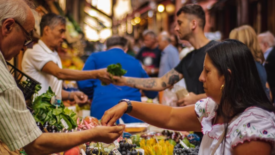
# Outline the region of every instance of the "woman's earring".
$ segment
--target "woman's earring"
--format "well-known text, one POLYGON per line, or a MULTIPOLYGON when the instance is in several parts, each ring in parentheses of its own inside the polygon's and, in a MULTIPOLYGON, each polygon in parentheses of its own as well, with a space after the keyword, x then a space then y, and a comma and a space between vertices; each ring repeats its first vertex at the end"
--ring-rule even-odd
POLYGON ((224 85, 222 85, 220 89, 222 92, 224 88, 224 85))

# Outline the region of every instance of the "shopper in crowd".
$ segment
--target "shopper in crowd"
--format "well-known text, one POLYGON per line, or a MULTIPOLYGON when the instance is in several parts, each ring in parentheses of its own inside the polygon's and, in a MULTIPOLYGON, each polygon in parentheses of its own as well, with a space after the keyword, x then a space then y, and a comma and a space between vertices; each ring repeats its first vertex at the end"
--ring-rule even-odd
POLYGON ((234 29, 230 32, 229 37, 231 39, 235 39, 240 41, 246 45, 247 45, 250 50, 251 51, 255 61, 256 65, 260 78, 262 85, 268 97, 270 98, 270 94, 269 87, 267 81, 267 75, 264 66, 261 64, 263 64, 265 60, 258 41, 256 33, 252 27, 248 25, 245 25, 234 29))
POLYGON ((133 49, 135 53, 135 55, 137 55, 141 48, 142 47, 143 47, 142 43, 143 45, 143 42, 141 38, 139 38, 134 40, 133 49))
POLYGON ((179 40, 177 35, 173 34, 174 35, 170 35, 171 44, 176 48, 177 48, 177 50, 180 45, 179 44, 179 40))
MULTIPOLYGON (((52 153, 64 151, 84 143, 94 141, 111 142, 119 137, 123 131, 123 127, 119 126, 113 127, 97 127, 93 129, 74 133, 41 133, 40 129, 36 126, 35 120, 30 112, 27 108, 22 92, 18 87, 13 77, 10 73, 7 67, 6 61, 10 60, 19 54, 20 49, 21 49, 27 45, 32 41, 31 32, 33 31, 35 22, 31 9, 24 0, 0 0, 0 53, 0 70, 1 74, 0 79, 0 100, 1 104, 0 109, 0 113, 1 117, 0 122, 0 140, 7 145, 10 150, 15 152, 10 152, 7 154, 20 154, 19 151, 14 151, 23 147, 28 155, 47 155, 52 153)), ((1 148, 0 150, 0 154, 6 154, 5 150, 1 148)))
POLYGON ((180 61, 179 56, 179 54, 176 48, 171 44, 171 40, 168 34, 169 33, 163 32, 158 36, 158 40, 159 48, 162 52, 158 76, 161 77, 163 76, 172 69, 176 67, 180 61))
POLYGON ((62 69, 62 65, 61 60, 57 52, 58 47, 60 47, 65 38, 66 25, 66 19, 62 16, 50 13, 43 16, 41 20, 40 27, 41 37, 37 44, 33 46, 33 48, 26 51, 23 57, 22 64, 22 68, 25 73, 35 79, 41 83, 42 89, 38 93, 39 95, 46 92, 50 86, 55 93, 59 98, 66 99, 74 100, 78 103, 87 103, 87 96, 83 93, 79 91, 74 92, 70 92, 63 90, 62 86, 63 80, 78 80, 93 79, 100 78, 102 81, 106 75, 106 70, 81 71, 66 69, 62 69))
POLYGON ((275 110, 266 95, 260 80, 252 53, 246 45, 236 40, 228 40, 211 46, 207 51, 204 63, 204 67, 199 79, 203 84, 204 89, 208 98, 199 101, 194 105, 179 108, 175 108, 162 105, 149 104, 132 101, 122 102, 106 112, 102 118, 101 122, 105 125, 111 125, 121 116, 126 112, 130 115, 158 127, 175 130, 184 131, 202 131, 204 136, 200 145, 199 155, 229 155, 233 154, 266 155, 270 155, 274 149, 273 145, 275 141, 275 110))
POLYGON ((178 33, 180 39, 189 41, 191 45, 196 49, 191 52, 183 59, 181 61, 178 66, 171 70, 165 75, 159 78, 153 78, 145 79, 141 78, 123 77, 113 77, 117 80, 113 81, 116 85, 125 85, 136 88, 146 90, 160 91, 170 87, 176 83, 183 78, 185 79, 188 91, 190 92, 189 95, 179 101, 178 104, 183 106, 193 104, 198 100, 206 97, 203 87, 203 83, 199 81, 199 76, 203 68, 203 61, 206 53, 206 49, 215 44, 217 42, 208 40, 204 35, 205 17, 205 13, 200 5, 190 4, 182 7, 177 13, 177 24, 175 29, 178 33))
POLYGON ((132 56, 135 57, 136 55, 133 49, 134 44, 134 40, 133 37, 129 36, 125 36, 125 37, 128 41, 127 48, 128 50, 126 52, 127 54, 132 56))
MULTIPOLYGON (((83 69, 84 71, 89 70, 95 70, 105 68, 110 65, 120 63, 123 69, 127 71, 126 75, 128 76, 140 78, 147 78, 148 76, 144 69, 142 67, 139 61, 130 55, 126 54, 128 43, 127 39, 123 37, 118 36, 114 36, 107 39, 106 43, 107 51, 92 54, 87 60, 83 69)), ((77 82, 80 90, 81 90, 91 98, 92 98, 91 111, 91 116, 101 119, 105 111, 109 109, 115 105, 123 98, 125 98, 137 101, 141 101, 141 94, 139 90, 135 88, 127 87, 121 87, 113 85, 103 86, 100 80, 88 79, 90 80, 79 81, 77 82)), ((122 119, 125 123, 142 122, 142 121, 128 115, 123 115, 122 119)), ((157 92, 143 91, 145 95, 149 98, 154 98, 157 96, 157 92)))
POLYGON ((145 46, 141 48, 136 57, 143 65, 143 67, 147 73, 151 77, 156 77, 158 76, 160 61, 161 55, 161 51, 158 47, 157 39, 157 35, 152 31, 151 30, 147 30, 143 32, 143 41, 145 46))
POLYGON ((265 60, 264 65, 267 75, 267 80, 271 90, 273 99, 273 103, 275 103, 275 38, 272 33, 268 31, 269 32, 262 33, 258 35, 258 39, 260 44, 260 46, 264 55, 265 60))

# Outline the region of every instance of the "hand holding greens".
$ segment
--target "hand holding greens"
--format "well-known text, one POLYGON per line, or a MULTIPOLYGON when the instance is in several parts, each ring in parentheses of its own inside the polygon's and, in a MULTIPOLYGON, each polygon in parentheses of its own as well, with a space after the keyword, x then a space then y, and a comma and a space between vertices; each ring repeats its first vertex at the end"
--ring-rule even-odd
MULTIPOLYGON (((116 63, 118 64, 112 64, 107 67, 107 72, 114 76, 122 76, 126 74, 128 72, 126 70, 122 69, 122 67, 120 63, 116 63)), ((107 85, 104 83, 102 83, 102 85, 107 85)))

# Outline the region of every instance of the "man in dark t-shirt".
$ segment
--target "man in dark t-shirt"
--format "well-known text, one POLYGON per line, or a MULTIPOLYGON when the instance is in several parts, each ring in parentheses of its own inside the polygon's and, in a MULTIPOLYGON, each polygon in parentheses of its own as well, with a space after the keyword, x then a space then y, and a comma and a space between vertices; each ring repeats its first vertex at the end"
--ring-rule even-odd
POLYGON ((143 40, 145 47, 141 48, 141 49, 137 55, 136 58, 142 63, 143 67, 147 73, 150 77, 157 77, 158 75, 159 68, 161 56, 161 51, 158 47, 156 36, 156 35, 153 31, 149 30, 145 30, 143 33, 143 40))
POLYGON ((199 81, 199 77, 203 69, 203 64, 207 49, 211 46, 218 42, 208 40, 204 35, 205 15, 204 11, 200 5, 186 5, 181 8, 177 13, 177 24, 175 29, 178 33, 179 39, 189 41, 191 45, 196 49, 189 53, 186 57, 182 59, 178 66, 173 69, 163 76, 159 78, 152 78, 144 79, 140 78, 120 77, 115 77, 115 84, 120 85, 125 85, 136 88, 144 90, 148 90, 159 91, 163 90, 172 86, 176 83, 183 78, 185 78, 188 92, 189 90, 189 95, 178 101, 178 105, 183 106, 194 104, 199 100, 207 97, 204 91, 202 82, 199 81))
POLYGON ((153 49, 146 47, 141 48, 141 49, 136 57, 143 65, 148 75, 149 73, 150 77, 157 77, 158 73, 158 69, 160 64, 161 52, 159 48, 157 47, 153 49))
POLYGON ((183 75, 186 82, 187 90, 196 94, 201 94, 205 93, 204 90, 202 82, 200 82, 198 77, 199 77, 203 69, 203 64, 206 52, 207 49, 211 46, 217 42, 215 41, 210 41, 209 43, 199 49, 196 49, 191 52, 185 57, 182 60, 175 68, 175 70, 183 75))

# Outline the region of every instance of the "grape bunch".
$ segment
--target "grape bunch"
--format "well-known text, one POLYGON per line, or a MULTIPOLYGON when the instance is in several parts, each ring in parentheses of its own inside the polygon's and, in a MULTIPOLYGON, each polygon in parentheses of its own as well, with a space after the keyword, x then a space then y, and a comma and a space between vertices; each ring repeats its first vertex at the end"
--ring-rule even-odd
POLYGON ((125 141, 127 140, 122 140, 119 142, 119 146, 118 150, 121 154, 122 155, 142 155, 142 153, 137 151, 136 151, 135 147, 136 149, 136 145, 134 144, 130 144, 125 141))
POLYGON ((114 155, 116 154, 112 151, 111 151, 108 153, 99 151, 98 149, 93 149, 91 153, 89 152, 88 151, 87 155, 114 155))
POLYGON ((49 124, 47 121, 43 126, 40 122, 36 122, 36 124, 40 129, 42 132, 47 132, 54 133, 58 131, 57 128, 53 125, 49 125, 49 124))
POLYGON ((196 148, 192 148, 186 149, 188 148, 184 148, 179 144, 177 144, 174 148, 174 153, 172 154, 177 155, 198 155, 199 150, 199 146, 194 147, 196 148))

